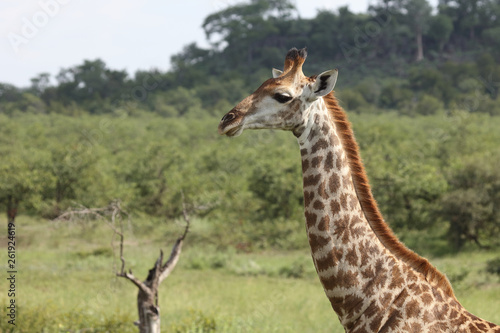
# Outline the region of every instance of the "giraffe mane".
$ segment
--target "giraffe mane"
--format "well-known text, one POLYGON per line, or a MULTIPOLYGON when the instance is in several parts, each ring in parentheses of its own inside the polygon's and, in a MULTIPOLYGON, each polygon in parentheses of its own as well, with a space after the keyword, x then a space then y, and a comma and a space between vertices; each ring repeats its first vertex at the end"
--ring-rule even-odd
POLYGON ((345 111, 339 105, 332 92, 322 98, 323 99, 331 115, 344 149, 346 152, 352 175, 354 186, 363 211, 370 226, 381 243, 394 255, 401 260, 406 263, 416 271, 422 274, 431 285, 442 290, 449 296, 456 300, 452 287, 445 275, 439 271, 425 259, 406 247, 396 236, 384 220, 371 191, 369 183, 359 152, 359 147, 356 141, 345 111))

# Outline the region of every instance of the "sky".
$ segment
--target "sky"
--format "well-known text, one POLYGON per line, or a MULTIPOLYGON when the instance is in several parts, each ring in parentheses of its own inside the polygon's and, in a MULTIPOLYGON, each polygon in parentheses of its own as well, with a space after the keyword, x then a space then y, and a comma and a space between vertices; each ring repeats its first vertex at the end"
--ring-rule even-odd
MULTIPOLYGON (((13 84, 18 87, 28 87, 32 78, 43 72, 50 73, 53 78, 62 69, 82 64, 85 59, 92 60, 99 58, 105 62, 109 68, 116 70, 126 70, 131 76, 138 70, 148 70, 154 68, 165 70, 170 69, 170 57, 182 51, 183 47, 193 42, 202 47, 208 46, 202 27, 203 20, 210 14, 242 1, 239 0, 53 0, 1 0, 0 5, 0 82, 13 84)), ((341 6, 348 5, 353 12, 366 12, 369 3, 376 0, 295 0, 295 4, 301 17, 306 18, 314 17, 319 9, 334 10, 341 6)))

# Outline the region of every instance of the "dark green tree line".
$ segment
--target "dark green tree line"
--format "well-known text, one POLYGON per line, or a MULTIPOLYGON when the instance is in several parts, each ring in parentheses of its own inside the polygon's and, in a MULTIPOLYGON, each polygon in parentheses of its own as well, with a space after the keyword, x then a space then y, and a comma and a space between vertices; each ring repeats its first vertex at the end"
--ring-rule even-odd
POLYGON ((211 46, 206 50, 192 43, 171 58, 172 68, 168 71, 154 70, 140 71, 132 75, 123 70, 110 69, 101 59, 86 60, 81 64, 62 69, 53 79, 48 73, 42 73, 31 79, 31 87, 20 88, 7 84, 0 84, 0 113, 11 114, 18 112, 41 113, 53 112, 74 114, 89 113, 114 113, 118 107, 131 104, 145 111, 152 111, 167 116, 183 116, 186 112, 173 112, 171 108, 188 109, 186 98, 182 101, 170 100, 167 96, 189 94, 198 96, 204 109, 210 109, 223 102, 233 103, 241 98, 245 92, 256 88, 253 84, 269 77, 269 68, 280 66, 284 52, 293 46, 308 47, 314 59, 306 63, 306 72, 312 74, 332 66, 340 67, 343 78, 343 86, 352 88, 347 94, 352 105, 366 108, 366 103, 379 108, 411 109, 413 113, 426 109, 425 105, 418 106, 415 102, 427 103, 430 96, 440 100, 446 108, 452 103, 463 104, 463 95, 484 94, 476 98, 482 100, 476 111, 495 113, 498 109, 497 92, 499 83, 500 15, 500 6, 496 0, 442 0, 434 12, 427 0, 380 0, 371 5, 366 13, 352 13, 347 6, 334 11, 319 11, 314 18, 303 20, 290 0, 261 1, 253 0, 231 6, 207 16, 201 25, 211 46), (370 100, 356 86, 367 77, 375 78, 387 93, 370 100), (460 74, 456 68, 466 68, 460 74), (472 80, 480 82, 474 88, 472 80))

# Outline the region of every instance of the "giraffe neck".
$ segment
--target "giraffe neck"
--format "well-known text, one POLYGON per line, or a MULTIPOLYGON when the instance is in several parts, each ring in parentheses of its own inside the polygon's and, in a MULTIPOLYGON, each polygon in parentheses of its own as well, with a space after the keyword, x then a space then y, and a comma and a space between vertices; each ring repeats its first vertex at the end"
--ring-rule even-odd
POLYGON ((425 260, 409 250, 396 239, 379 214, 368 186, 360 177, 364 172, 360 161, 352 161, 359 158, 356 144, 348 141, 353 138, 346 119, 340 120, 338 115, 332 109, 342 112, 332 95, 327 100, 319 99, 303 112, 306 117, 304 125, 293 130, 299 142, 302 159, 303 180, 306 227, 314 263, 325 292, 346 331, 373 332, 383 331, 454 332, 458 329, 465 332, 500 332, 500 327, 476 317, 465 310, 455 298, 447 279, 425 260))
POLYGON ((384 304, 395 298, 403 288, 404 283, 399 266, 399 262, 383 245, 370 227, 357 195, 346 153, 329 112, 323 100, 319 99, 310 108, 306 125, 298 137, 302 159, 303 181, 306 223, 308 237, 316 269, 325 291, 342 324, 346 327, 354 322, 370 307, 370 303, 384 304), (400 279, 393 279, 394 288, 389 292, 376 292, 375 284, 384 280, 384 285, 388 276, 387 272, 394 269, 398 272, 400 279), (367 301, 366 288, 371 289, 367 301))

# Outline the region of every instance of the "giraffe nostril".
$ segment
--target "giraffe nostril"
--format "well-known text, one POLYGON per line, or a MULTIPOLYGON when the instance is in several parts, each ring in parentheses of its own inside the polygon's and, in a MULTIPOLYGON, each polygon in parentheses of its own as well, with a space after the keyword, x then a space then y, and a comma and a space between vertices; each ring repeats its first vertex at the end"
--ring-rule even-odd
POLYGON ((227 122, 232 120, 237 117, 235 115, 233 112, 230 112, 226 114, 222 117, 221 122, 227 122))

